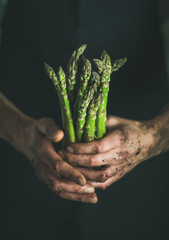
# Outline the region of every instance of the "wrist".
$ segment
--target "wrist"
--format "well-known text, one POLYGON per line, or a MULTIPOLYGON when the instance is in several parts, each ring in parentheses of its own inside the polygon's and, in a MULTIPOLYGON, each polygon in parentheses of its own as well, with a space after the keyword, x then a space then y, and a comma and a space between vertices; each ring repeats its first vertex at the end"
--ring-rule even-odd
POLYGON ((13 129, 11 129, 11 133, 12 139, 8 139, 8 143, 9 142, 19 151, 25 155, 28 156, 28 151, 30 139, 32 138, 32 134, 35 124, 36 120, 25 115, 21 113, 18 114, 17 122, 15 122, 15 126, 16 126, 15 130, 13 129))
POLYGON ((147 126, 148 131, 150 132, 152 141, 151 142, 152 147, 151 148, 151 152, 152 156, 156 156, 162 153, 163 152, 167 151, 169 148, 169 130, 166 125, 162 118, 160 117, 162 116, 158 116, 150 120, 144 122, 147 126))
POLYGON ((15 148, 21 152, 28 157, 29 147, 32 137, 32 133, 34 132, 35 124, 37 120, 34 119, 24 115, 24 116, 21 117, 19 126, 17 136, 17 138, 15 142, 15 148))
POLYGON ((30 129, 33 125, 35 121, 35 120, 29 117, 23 113, 11 102, 0 92, 0 110, 1 114, 0 119, 0 137, 8 142, 18 150, 24 153, 25 149, 24 145, 26 145, 26 138, 30 135, 30 131, 27 129, 30 129))

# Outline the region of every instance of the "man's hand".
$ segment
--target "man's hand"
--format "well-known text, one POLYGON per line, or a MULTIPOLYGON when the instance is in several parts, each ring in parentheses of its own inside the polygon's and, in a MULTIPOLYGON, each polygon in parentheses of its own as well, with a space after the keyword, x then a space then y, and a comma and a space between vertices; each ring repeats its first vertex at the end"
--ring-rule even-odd
POLYGON ((79 171, 75 169, 61 158, 56 152, 54 148, 53 144, 61 141, 64 135, 63 131, 58 128, 53 120, 49 118, 45 118, 34 122, 32 126, 27 129, 27 134, 25 134, 29 136, 27 143, 28 149, 26 154, 32 165, 34 169, 36 174, 40 180, 49 186, 49 188, 59 196, 63 198, 72 200, 77 201, 93 203, 97 203, 97 198, 94 192, 94 187, 86 183, 86 179, 79 171))
POLYGON ((39 179, 49 186, 56 194, 63 198, 77 201, 95 203, 97 202, 97 197, 94 191, 94 187, 86 183, 85 177, 77 170, 63 160, 56 152, 53 144, 61 141, 64 135, 62 130, 57 127, 53 119, 47 118, 39 120, 35 120, 30 117, 26 115, 22 112, 0 92, 0 138, 1 138, 9 142, 15 148, 19 151, 26 155, 33 167, 39 179))
POLYGON ((109 116, 107 122, 107 135, 100 140, 87 143, 83 143, 73 144, 68 147, 66 151, 60 151, 59 153, 61 157, 69 163, 78 166, 75 168, 81 171, 87 179, 89 183, 98 188, 104 189, 121 178, 135 167, 140 163, 146 160, 155 155, 159 154, 161 150, 158 147, 157 129, 155 123, 152 121, 142 122, 130 120, 109 116))

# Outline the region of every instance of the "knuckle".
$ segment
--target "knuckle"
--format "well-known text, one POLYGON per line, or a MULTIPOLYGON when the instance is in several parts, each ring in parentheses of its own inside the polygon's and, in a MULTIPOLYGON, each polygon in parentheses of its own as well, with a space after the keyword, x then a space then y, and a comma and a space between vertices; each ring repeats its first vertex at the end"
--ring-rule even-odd
POLYGON ((101 191, 102 190, 105 190, 107 186, 104 184, 100 186, 101 191))
POLYGON ((76 192, 83 192, 85 190, 83 188, 77 185, 73 187, 73 191, 76 192))
POLYGON ((121 151, 120 151, 115 154, 118 156, 114 157, 114 159, 117 163, 122 161, 123 159, 124 161, 124 153, 121 151))
POLYGON ((55 168, 56 172, 59 172, 62 167, 62 163, 64 163, 60 160, 56 160, 55 163, 55 168))
POLYGON ((71 163, 72 162, 76 160, 74 157, 74 160, 70 154, 66 154, 66 160, 71 163))
POLYGON ((53 188, 55 192, 59 193, 63 193, 64 191, 63 187, 59 184, 56 182, 54 183, 53 184, 53 188))
POLYGON ((98 180, 101 182, 103 182, 107 180, 108 178, 109 177, 107 172, 104 171, 100 173, 98 180))
POLYGON ((97 156, 96 155, 92 155, 89 159, 89 165, 91 166, 95 166, 97 161, 97 156))
POLYGON ((96 147, 97 153, 101 153, 105 151, 105 144, 104 143, 100 141, 97 145, 96 147))
POLYGON ((82 150, 82 146, 81 148, 80 144, 78 144, 74 143, 74 144, 69 147, 68 146, 69 152, 69 153, 73 154, 73 153, 77 154, 81 154, 83 151, 82 150))

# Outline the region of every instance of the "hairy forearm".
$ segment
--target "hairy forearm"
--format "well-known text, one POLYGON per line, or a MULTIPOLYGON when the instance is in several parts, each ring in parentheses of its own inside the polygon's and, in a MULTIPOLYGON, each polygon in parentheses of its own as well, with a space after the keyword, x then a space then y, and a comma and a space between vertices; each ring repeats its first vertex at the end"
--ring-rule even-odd
POLYGON ((0 92, 0 138, 1 138, 7 141, 12 145, 18 150, 22 152, 24 152, 24 146, 23 142, 26 141, 27 132, 29 131, 29 127, 31 126, 34 121, 33 119, 24 114, 16 107, 0 92))

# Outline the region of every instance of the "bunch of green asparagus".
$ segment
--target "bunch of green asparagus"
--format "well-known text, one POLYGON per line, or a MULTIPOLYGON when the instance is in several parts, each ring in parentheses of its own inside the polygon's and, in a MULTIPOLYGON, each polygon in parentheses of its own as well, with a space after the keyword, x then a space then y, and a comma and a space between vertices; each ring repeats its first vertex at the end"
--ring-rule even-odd
POLYGON ((106 132, 107 108, 109 85, 112 72, 119 70, 126 62, 127 58, 116 59, 112 64, 110 57, 104 49, 100 59, 93 59, 94 63, 96 67, 96 71, 93 72, 91 62, 82 55, 85 50, 87 45, 84 44, 74 51, 71 57, 67 66, 66 74, 60 65, 57 75, 55 72, 48 64, 44 64, 46 72, 50 79, 52 80, 58 95, 61 109, 62 117, 62 126, 65 134, 64 139, 64 144, 65 146, 71 143, 78 142, 88 142, 93 140, 102 138, 106 132), (80 75, 80 85, 78 89, 77 87, 78 83, 77 79, 80 57, 82 60, 82 69, 80 75))

